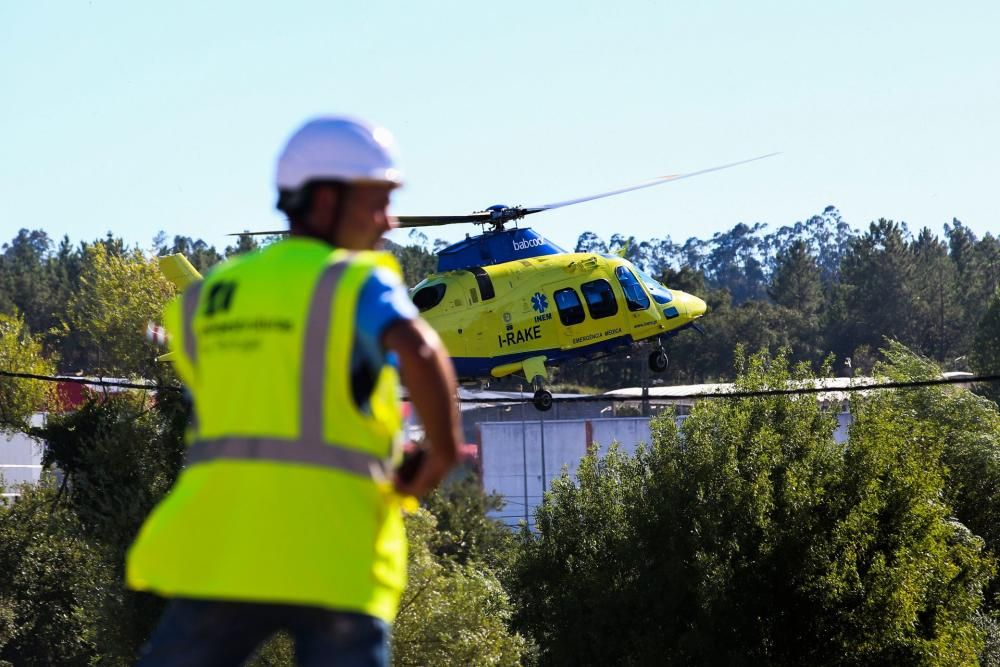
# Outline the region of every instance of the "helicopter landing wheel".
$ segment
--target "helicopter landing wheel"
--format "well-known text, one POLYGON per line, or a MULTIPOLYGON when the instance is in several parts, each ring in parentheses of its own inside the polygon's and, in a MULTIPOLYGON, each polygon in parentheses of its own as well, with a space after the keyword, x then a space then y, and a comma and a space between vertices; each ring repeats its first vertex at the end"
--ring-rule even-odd
POLYGON ((661 348, 652 352, 649 357, 649 367, 653 372, 660 373, 666 370, 668 363, 668 357, 665 351, 661 348))
POLYGON ((550 392, 544 389, 538 389, 533 396, 533 404, 538 411, 547 411, 551 409, 553 402, 553 398, 550 392))

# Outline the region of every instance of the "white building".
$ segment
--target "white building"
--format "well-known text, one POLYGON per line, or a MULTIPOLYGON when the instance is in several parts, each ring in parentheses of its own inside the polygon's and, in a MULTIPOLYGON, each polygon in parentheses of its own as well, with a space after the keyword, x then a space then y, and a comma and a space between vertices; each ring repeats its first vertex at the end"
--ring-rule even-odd
MULTIPOLYGON (((610 417, 616 413, 654 415, 667 408, 674 410, 679 424, 702 395, 724 395, 736 391, 734 385, 726 383, 668 387, 624 388, 606 393, 615 400, 599 412, 610 416, 576 419, 553 419, 529 407, 524 411, 518 405, 509 411, 507 420, 479 422, 480 464, 484 491, 502 494, 507 506, 491 515, 514 527, 523 520, 533 525, 533 514, 544 492, 565 468, 571 475, 575 475, 578 464, 592 444, 597 444, 602 455, 611 443, 617 442, 623 451, 632 455, 639 443, 650 443, 650 416, 630 417, 610 417)), ((875 378, 826 378, 810 383, 822 391, 804 395, 820 402, 836 414, 838 424, 832 436, 838 443, 846 442, 852 418, 846 407, 850 394, 845 387, 875 384, 875 378)))
MULTIPOLYGON (((24 483, 34 484, 41 480, 43 445, 21 433, 0 433, 0 497, 9 500, 18 497, 17 488, 24 483)), ((31 420, 32 426, 38 427, 44 425, 44 413, 36 413, 31 420)))

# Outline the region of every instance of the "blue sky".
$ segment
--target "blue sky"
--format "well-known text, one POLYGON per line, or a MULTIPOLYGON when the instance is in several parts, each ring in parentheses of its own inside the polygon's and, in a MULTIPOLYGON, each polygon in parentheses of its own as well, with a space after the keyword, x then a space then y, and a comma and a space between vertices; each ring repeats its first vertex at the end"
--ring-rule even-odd
MULTIPOLYGON (((393 202, 397 214, 464 213, 497 203, 535 205, 603 191, 666 173, 690 171, 775 151, 783 155, 735 169, 534 216, 530 224, 557 242, 571 247, 580 232, 675 238, 708 237, 739 222, 786 225, 835 205, 855 228, 885 216, 939 232, 955 216, 979 233, 1000 232, 995 182, 1000 174, 1000 2, 875 2, 503 2, 198 2, 144 3, 11 0, 0 4, 0 241, 8 241, 20 227, 43 228, 54 238, 91 239, 110 231, 146 249, 159 230, 226 245, 225 232, 282 226, 273 208, 273 162, 284 140, 304 119, 322 112, 348 112, 381 122, 395 133, 408 183, 393 202)), ((477 229, 470 226, 429 232, 451 241, 477 229)))

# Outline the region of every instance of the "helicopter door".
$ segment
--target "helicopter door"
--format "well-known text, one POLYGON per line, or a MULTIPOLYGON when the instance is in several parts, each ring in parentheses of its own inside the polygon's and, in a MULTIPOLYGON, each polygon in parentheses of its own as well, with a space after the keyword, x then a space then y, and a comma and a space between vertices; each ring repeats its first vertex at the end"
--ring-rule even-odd
POLYGON ((569 287, 555 290, 553 294, 559 316, 560 343, 563 349, 580 347, 606 341, 622 335, 624 325, 619 310, 619 305, 611 284, 604 277, 580 284, 579 290, 569 287))
POLYGON ((615 270, 615 274, 623 293, 625 303, 627 310, 628 331, 632 334, 634 340, 640 340, 659 332, 658 321, 655 309, 651 308, 652 302, 642 285, 629 268, 625 266, 618 266, 615 270))
POLYGON ((579 295, 572 286, 559 289, 555 289, 551 292, 555 303, 559 322, 557 327, 559 344, 561 349, 572 348, 574 339, 581 335, 581 325, 586 319, 583 305, 579 295))

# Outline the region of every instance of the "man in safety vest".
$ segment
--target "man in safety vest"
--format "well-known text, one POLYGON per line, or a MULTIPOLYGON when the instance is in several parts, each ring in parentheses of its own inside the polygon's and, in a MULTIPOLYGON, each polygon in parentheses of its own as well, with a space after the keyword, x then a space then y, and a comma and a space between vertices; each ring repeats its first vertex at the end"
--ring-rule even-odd
POLYGON ((402 495, 421 495, 438 485, 457 459, 459 437, 453 368, 438 337, 417 315, 390 254, 373 251, 392 224, 387 211, 391 191, 402 182, 392 159, 392 139, 386 130, 346 117, 321 117, 306 124, 289 139, 277 164, 278 207, 289 218, 290 238, 219 265, 167 307, 165 320, 176 355, 176 368, 194 400, 186 464, 170 494, 153 510, 128 554, 127 585, 173 598, 139 661, 143 665, 240 665, 268 636, 284 628, 295 638, 299 665, 383 665, 388 663, 388 634, 406 578, 406 542, 400 507, 402 495), (414 469, 400 476, 397 441, 401 420, 397 390, 397 365, 432 446, 414 469))

